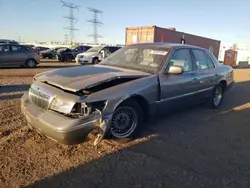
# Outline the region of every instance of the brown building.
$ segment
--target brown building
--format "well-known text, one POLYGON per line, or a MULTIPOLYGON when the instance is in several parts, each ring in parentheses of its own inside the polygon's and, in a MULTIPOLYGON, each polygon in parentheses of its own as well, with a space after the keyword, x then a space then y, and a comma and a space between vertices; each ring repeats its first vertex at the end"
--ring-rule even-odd
POLYGON ((208 49, 209 50, 218 58, 219 54, 220 45, 220 41, 203 37, 177 31, 176 30, 175 28, 162 28, 155 26, 143 26, 141 27, 130 27, 126 28, 126 39, 125 44, 127 45, 135 43, 152 42, 164 42, 179 43, 193 45, 208 49))

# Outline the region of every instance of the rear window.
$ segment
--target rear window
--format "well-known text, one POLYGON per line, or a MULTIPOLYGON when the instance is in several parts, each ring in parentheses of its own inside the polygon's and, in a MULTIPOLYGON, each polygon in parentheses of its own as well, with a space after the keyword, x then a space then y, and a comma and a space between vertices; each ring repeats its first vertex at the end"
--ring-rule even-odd
POLYGON ((214 54, 209 52, 208 50, 207 52, 210 57, 211 57, 215 64, 217 64, 219 67, 220 64, 217 59, 214 55, 214 54))

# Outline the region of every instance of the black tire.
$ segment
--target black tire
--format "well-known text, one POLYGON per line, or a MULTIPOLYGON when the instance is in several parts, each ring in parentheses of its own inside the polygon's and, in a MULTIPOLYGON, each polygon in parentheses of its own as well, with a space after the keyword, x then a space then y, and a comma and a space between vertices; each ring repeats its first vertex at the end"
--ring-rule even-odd
POLYGON ((110 132, 111 136, 117 139, 121 142, 126 142, 130 141, 135 138, 135 137, 138 133, 142 125, 144 119, 144 115, 143 111, 141 107, 136 101, 132 100, 127 100, 120 105, 118 106, 113 115, 110 122, 110 132), (126 124, 124 123, 132 124, 128 126, 121 124, 126 124), (125 129, 129 129, 127 131, 127 133, 125 129), (131 116, 133 117, 131 119, 130 115, 131 116), (123 131, 124 133, 121 132, 123 131))
POLYGON ((98 58, 96 57, 94 57, 92 61, 92 64, 98 64, 99 62, 98 58))
POLYGON ((31 68, 35 68, 37 63, 36 62, 34 59, 28 59, 25 64, 26 67, 31 68))
POLYGON ((73 58, 71 55, 67 55, 65 59, 66 59, 67 62, 71 62, 73 58))
POLYGON ((49 55, 48 58, 51 59, 52 59, 52 55, 49 55))
POLYGON ((209 104, 211 108, 215 109, 221 106, 222 102, 223 102, 224 92, 224 88, 222 84, 220 83, 213 89, 212 94, 209 100, 209 104))

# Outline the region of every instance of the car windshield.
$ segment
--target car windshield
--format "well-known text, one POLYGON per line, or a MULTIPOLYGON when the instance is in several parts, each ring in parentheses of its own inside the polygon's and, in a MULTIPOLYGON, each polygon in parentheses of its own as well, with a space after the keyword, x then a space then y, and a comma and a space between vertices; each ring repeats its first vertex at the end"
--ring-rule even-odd
POLYGON ((103 48, 103 46, 97 46, 93 47, 86 51, 89 52, 98 52, 102 50, 103 48))
POLYGON ((78 45, 73 45, 68 48, 73 49, 75 49, 80 46, 78 45))
POLYGON ((62 48, 58 49, 58 53, 59 52, 66 50, 68 48, 62 48))
POLYGON ((126 47, 122 48, 111 55, 107 58, 103 60, 100 64, 130 69, 135 70, 144 71, 142 72, 156 73, 159 68, 162 64, 166 57, 170 49, 165 47, 140 46, 129 46, 131 47, 126 47))

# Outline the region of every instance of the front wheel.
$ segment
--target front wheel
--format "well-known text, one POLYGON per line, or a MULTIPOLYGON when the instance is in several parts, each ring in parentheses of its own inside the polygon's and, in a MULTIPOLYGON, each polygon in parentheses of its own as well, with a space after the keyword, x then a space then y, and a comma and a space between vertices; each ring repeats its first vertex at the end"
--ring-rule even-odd
POLYGON ((214 89, 212 93, 212 95, 210 99, 210 106, 213 108, 217 108, 222 104, 224 93, 224 89, 222 84, 218 84, 214 89))
POLYGON ((143 121, 143 112, 140 106, 136 101, 132 100, 127 100, 129 101, 126 101, 117 108, 112 116, 110 124, 111 124, 111 135, 116 138, 121 139, 129 138, 131 139, 135 137, 138 132, 140 128, 143 121))
POLYGON ((98 58, 96 57, 94 58, 93 59, 92 63, 94 64, 98 64, 99 62, 98 58))

